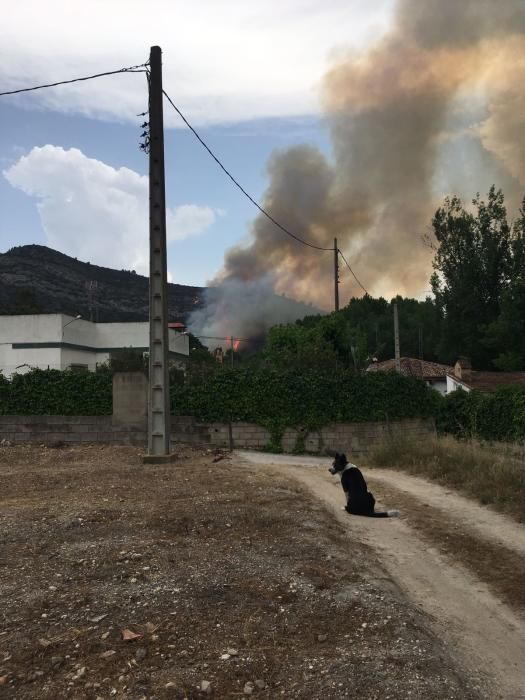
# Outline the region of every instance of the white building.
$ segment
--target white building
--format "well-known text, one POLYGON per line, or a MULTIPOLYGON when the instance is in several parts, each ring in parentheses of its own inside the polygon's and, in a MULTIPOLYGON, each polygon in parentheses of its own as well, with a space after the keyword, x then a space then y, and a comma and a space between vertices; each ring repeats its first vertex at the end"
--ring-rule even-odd
MULTIPOLYGON (((147 352, 149 348, 149 326, 148 322, 94 323, 83 319, 60 314, 0 316, 0 370, 5 376, 28 371, 32 368, 50 369, 66 369, 70 368, 95 370, 97 366, 108 361, 113 353, 130 349, 147 352)), ((184 363, 189 355, 189 337, 172 329, 168 329, 170 359, 184 363)))

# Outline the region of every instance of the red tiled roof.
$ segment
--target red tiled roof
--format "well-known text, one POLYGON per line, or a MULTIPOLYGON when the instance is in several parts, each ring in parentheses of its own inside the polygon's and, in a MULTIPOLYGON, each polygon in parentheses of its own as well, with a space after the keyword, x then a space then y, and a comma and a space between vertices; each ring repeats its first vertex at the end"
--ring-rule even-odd
POLYGON ((471 389, 483 392, 492 392, 501 386, 516 385, 525 385, 525 372, 503 372, 481 371, 471 371, 470 376, 468 380, 456 377, 453 371, 448 373, 452 378, 471 389))
MULTIPOLYGON (((447 374, 453 373, 453 368, 449 366, 441 364, 413 358, 408 358, 402 357, 400 360, 401 375, 419 378, 428 380, 445 379, 447 374)), ((371 364, 367 369, 368 372, 389 372, 396 371, 396 363, 394 359, 384 361, 371 364)))

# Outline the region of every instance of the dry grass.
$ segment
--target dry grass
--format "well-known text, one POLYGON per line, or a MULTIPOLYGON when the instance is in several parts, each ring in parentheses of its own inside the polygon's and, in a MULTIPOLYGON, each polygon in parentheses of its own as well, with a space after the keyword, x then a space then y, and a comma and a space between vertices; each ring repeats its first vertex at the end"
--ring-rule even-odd
POLYGON ((512 515, 521 522, 525 522, 525 448, 518 445, 479 443, 470 441, 459 441, 451 437, 437 437, 419 441, 397 438, 385 442, 371 453, 369 460, 371 466, 402 469, 410 473, 423 475, 437 481, 442 484, 456 488, 476 498, 483 504, 492 505, 499 510, 512 515))

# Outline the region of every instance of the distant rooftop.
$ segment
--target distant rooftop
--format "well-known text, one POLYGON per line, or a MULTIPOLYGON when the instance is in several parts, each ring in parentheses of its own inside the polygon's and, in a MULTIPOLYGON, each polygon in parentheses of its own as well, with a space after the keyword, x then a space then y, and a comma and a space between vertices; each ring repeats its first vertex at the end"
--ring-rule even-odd
MULTIPOLYGON (((402 376, 413 377, 425 380, 434 380, 441 379, 445 380, 447 374, 453 374, 453 367, 446 365, 414 358, 400 357, 400 372, 402 376)), ((373 363, 367 368, 367 372, 392 372, 396 371, 396 363, 395 359, 390 359, 385 361, 373 363)))
POLYGON ((492 392, 502 386, 519 385, 525 385, 525 372, 508 372, 478 371, 472 370, 469 377, 460 378, 452 371, 448 373, 457 381, 463 384, 470 389, 485 392, 492 392))

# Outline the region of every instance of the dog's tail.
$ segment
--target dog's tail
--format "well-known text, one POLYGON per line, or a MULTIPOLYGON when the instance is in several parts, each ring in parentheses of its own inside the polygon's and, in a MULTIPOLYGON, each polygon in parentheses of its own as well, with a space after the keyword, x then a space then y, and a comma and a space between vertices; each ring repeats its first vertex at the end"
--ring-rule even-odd
POLYGON ((372 517, 380 518, 393 517, 399 517, 400 515, 400 511, 396 510, 389 510, 385 512, 375 512, 371 513, 372 517))

